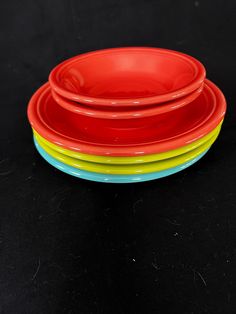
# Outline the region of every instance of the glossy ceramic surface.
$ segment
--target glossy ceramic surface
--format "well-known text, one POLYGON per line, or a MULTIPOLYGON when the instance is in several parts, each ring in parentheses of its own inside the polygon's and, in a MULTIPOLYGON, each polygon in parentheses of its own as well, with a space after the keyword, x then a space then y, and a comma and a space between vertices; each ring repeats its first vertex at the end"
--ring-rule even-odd
POLYGON ((35 139, 44 144, 53 150, 58 152, 64 155, 78 159, 97 163, 110 164, 138 164, 143 163, 152 162, 165 159, 174 157, 188 152, 193 150, 202 145, 215 135, 219 133, 221 127, 221 123, 212 131, 202 138, 192 143, 174 150, 169 151, 157 154, 129 157, 122 157, 102 156, 90 155, 65 149, 46 140, 42 137, 36 132, 34 132, 35 139))
POLYGON ((181 97, 196 90, 203 82, 205 77, 205 70, 202 64, 195 59, 185 54, 170 50, 165 49, 138 47, 121 48, 107 49, 79 55, 71 59, 65 61, 54 68, 50 74, 49 79, 52 88, 59 94, 66 98, 83 103, 88 105, 113 106, 147 105, 160 103, 181 97))
POLYGON ((35 140, 35 145, 38 151, 43 158, 50 164, 56 168, 68 174, 79 178, 88 180, 92 181, 108 183, 132 183, 152 180, 157 179, 168 176, 183 170, 190 166, 196 162, 205 155, 207 151, 206 151, 197 157, 188 162, 177 167, 158 172, 145 174, 131 175, 118 175, 104 174, 89 172, 82 170, 80 170, 62 163, 45 152, 35 140))
MULTIPOLYGON (((184 97, 172 101, 157 105, 150 106, 147 108, 142 107, 137 110, 135 106, 132 109, 115 111, 115 108, 108 110, 104 108, 100 109, 95 109, 86 105, 80 104, 66 99, 55 92, 51 90, 54 100, 62 107, 72 112, 86 116, 103 119, 137 119, 145 117, 148 117, 164 113, 181 108, 181 107, 185 106, 196 99, 201 93, 203 88, 203 83, 197 90, 189 94, 184 97)), ((119 109, 120 107, 116 108, 119 109)), ((50 90, 50 84, 49 87, 50 90)))
POLYGON ((175 167, 187 162, 195 158, 209 148, 214 142, 219 134, 216 134, 209 140, 205 143, 199 147, 187 153, 171 158, 155 162, 135 165, 115 165, 96 163, 79 160, 62 154, 58 152, 51 149, 38 139, 37 141, 40 146, 50 155, 56 159, 70 166, 74 167, 78 169, 85 170, 90 172, 94 172, 108 174, 131 174, 148 173, 160 171, 175 167))
POLYGON ((220 123, 224 116, 226 108, 226 105, 224 97, 220 90, 210 81, 206 80, 204 88, 200 96, 187 106, 181 108, 158 116, 141 119, 133 119, 127 120, 127 124, 120 125, 120 121, 116 120, 94 119, 76 114, 62 108, 55 102, 47 88, 47 84, 41 87, 33 96, 28 107, 28 116, 32 127, 42 136, 49 141, 70 150, 77 151, 88 154, 99 155, 126 156, 153 154, 175 149, 193 142, 204 136, 211 131, 220 123))

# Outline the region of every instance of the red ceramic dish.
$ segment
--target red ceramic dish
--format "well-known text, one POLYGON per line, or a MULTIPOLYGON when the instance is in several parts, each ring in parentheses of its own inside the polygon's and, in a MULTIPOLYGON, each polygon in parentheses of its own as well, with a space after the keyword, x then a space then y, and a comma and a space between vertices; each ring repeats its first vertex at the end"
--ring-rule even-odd
POLYGON ((182 97, 196 90, 203 82, 205 78, 205 70, 202 64, 192 57, 175 51, 157 48, 133 47, 128 47, 124 48, 119 48, 107 49, 83 54, 67 60, 55 67, 50 74, 49 81, 55 92, 68 99, 92 106, 138 106, 155 104, 168 101, 182 97))
POLYGON ((200 96, 187 106, 171 112, 153 117, 143 119, 143 125, 137 124, 137 119, 131 119, 129 128, 122 128, 123 122, 128 120, 123 120, 121 124, 119 120, 113 120, 93 119, 73 113, 60 107, 53 99, 47 84, 43 86, 35 93, 30 101, 28 108, 28 118, 33 128, 42 136, 49 141, 55 144, 71 150, 97 155, 127 156, 152 154, 170 150, 186 145, 202 137, 211 131, 220 123, 224 116, 226 108, 226 104, 225 99, 221 91, 211 82, 206 80, 204 89, 200 96))
MULTIPOLYGON (((141 107, 140 109, 136 109, 136 107, 132 109, 123 109, 118 111, 110 110, 103 108, 99 109, 90 107, 86 105, 77 103, 67 99, 58 94, 53 90, 51 90, 54 100, 62 107, 75 113, 95 118, 108 119, 135 119, 152 116, 168 112, 173 110, 178 109, 188 104, 197 98, 201 94, 203 87, 203 83, 197 90, 184 97, 159 105, 148 107, 141 107)), ((120 107, 116 108, 120 110, 120 107)))

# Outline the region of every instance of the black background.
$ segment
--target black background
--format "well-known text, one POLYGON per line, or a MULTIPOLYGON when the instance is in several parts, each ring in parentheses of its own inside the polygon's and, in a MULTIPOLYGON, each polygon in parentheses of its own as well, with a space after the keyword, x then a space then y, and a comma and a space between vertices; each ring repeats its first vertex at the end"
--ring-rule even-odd
POLYGON ((235 26, 235 0, 181 0, 100 0, 63 0, 34 1, 30 0, 1 0, 0 33, 1 38, 0 55, 0 88, 1 110, 0 135, 1 139, 0 172, 0 314, 99 313, 173 313, 190 314, 215 313, 236 313, 236 239, 235 156, 235 75, 236 71, 235 26), (76 54, 102 48, 138 45, 170 48, 189 53, 203 62, 207 69, 207 76, 220 86, 227 99, 228 111, 220 138, 208 154, 197 164, 185 171, 170 177, 151 182, 129 185, 108 185, 79 180, 55 170, 39 157, 33 146, 31 132, 26 115, 27 102, 36 88, 46 81, 50 70, 59 62, 76 54))

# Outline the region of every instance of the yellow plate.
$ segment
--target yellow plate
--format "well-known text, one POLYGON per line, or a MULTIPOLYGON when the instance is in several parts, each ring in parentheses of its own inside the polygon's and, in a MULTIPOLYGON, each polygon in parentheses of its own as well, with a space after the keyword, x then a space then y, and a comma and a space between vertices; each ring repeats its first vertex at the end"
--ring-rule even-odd
POLYGON ((43 143, 53 150, 54 150, 64 155, 72 157, 78 159, 91 162, 107 164, 136 164, 143 163, 152 162, 169 158, 177 156, 183 154, 192 150, 200 146, 206 142, 220 130, 222 123, 222 121, 218 126, 205 136, 185 146, 176 149, 161 153, 141 156, 125 157, 113 157, 93 155, 86 154, 66 149, 52 143, 48 141, 41 136, 34 130, 33 131, 35 138, 42 143, 43 143))
POLYGON ((108 174, 135 174, 155 172, 164 170, 170 168, 172 168, 187 162, 195 158, 202 153, 208 149, 209 149, 216 139, 221 129, 218 129, 217 133, 211 137, 208 141, 191 151, 172 158, 167 159, 159 161, 149 163, 129 165, 116 165, 95 163, 81 160, 70 157, 62 154, 52 149, 43 142, 41 140, 39 137, 35 136, 39 144, 47 153, 63 163, 79 169, 85 170, 91 172, 103 173, 108 174))

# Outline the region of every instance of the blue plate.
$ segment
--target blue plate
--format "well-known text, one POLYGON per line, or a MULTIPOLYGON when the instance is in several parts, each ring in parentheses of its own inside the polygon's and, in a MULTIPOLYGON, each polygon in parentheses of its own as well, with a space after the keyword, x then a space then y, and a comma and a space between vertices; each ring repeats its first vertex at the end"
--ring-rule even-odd
POLYGON ((120 175, 104 174, 86 171, 75 168, 65 164, 57 160, 47 153, 38 143, 35 138, 34 140, 35 146, 42 157, 50 164, 56 168, 70 175, 84 179, 92 181, 108 183, 129 183, 140 182, 158 179, 164 177, 168 176, 183 170, 196 162, 200 159, 206 154, 208 150, 206 151, 189 162, 183 164, 176 167, 157 172, 143 174, 127 175, 120 175))

